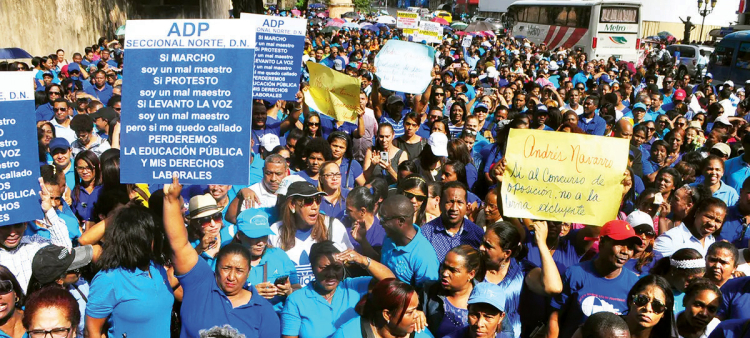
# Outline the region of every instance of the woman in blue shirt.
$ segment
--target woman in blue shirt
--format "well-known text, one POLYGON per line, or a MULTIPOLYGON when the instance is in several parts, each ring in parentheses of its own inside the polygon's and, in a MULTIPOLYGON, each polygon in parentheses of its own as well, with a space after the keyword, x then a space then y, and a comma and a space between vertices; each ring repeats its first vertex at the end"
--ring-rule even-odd
POLYGON ((341 180, 342 174, 339 165, 332 160, 321 165, 320 173, 318 179, 318 190, 326 193, 321 201, 320 210, 325 214, 330 217, 336 218, 340 220, 345 216, 346 206, 346 199, 350 190, 341 187, 341 180))
POLYGON ((382 245, 385 238, 385 231, 381 224, 379 219, 375 214, 375 208, 378 200, 370 188, 364 187, 356 187, 351 191, 347 197, 346 217, 341 221, 349 231, 347 231, 354 250, 365 256, 378 260, 380 259, 382 245))
MULTIPOLYGON (((167 337, 170 333, 171 312, 174 300, 172 288, 165 269, 162 265, 160 252, 161 232, 157 228, 148 209, 141 206, 127 206, 116 213, 111 224, 107 224, 103 240, 102 253, 97 263, 101 269, 92 280, 86 310, 86 330, 89 337, 100 337, 109 318, 110 325, 108 334, 110 338, 127 336, 136 337, 156 336, 167 337)), ((180 226, 184 228, 180 214, 180 226)))
POLYGON ((0 302, 7 304, 4 310, 0 310, 0 338, 19 338, 26 337, 24 326, 21 324, 24 317, 23 309, 25 296, 23 290, 15 277, 9 269, 4 266, 0 265, 0 302))
POLYGON ((715 155, 709 155, 705 160, 703 168, 703 173, 704 179, 702 184, 709 188, 713 197, 717 198, 725 202, 727 207, 731 207, 738 203, 739 196, 736 190, 722 181, 722 178, 724 174, 724 163, 723 159, 715 155))
POLYGON ((223 220, 223 207, 217 205, 215 198, 209 194, 193 196, 190 200, 189 205, 188 225, 187 227, 189 238, 191 244, 203 259, 213 268, 216 263, 215 257, 220 249, 231 242, 232 236, 229 231, 229 226, 223 220))
POLYGON ((667 167, 671 164, 667 162, 668 148, 668 144, 662 140, 658 140, 651 145, 649 158, 643 158, 643 175, 644 181, 650 182, 654 182, 660 169, 667 167))
POLYGON ((377 283, 370 294, 364 299, 360 311, 360 315, 353 318, 339 328, 332 338, 365 338, 388 337, 401 337, 430 338, 434 336, 427 330, 418 331, 419 321, 419 298, 412 286, 394 278, 388 278, 377 283))
MULTIPOLYGON (((82 223, 90 223, 92 218, 94 205, 98 199, 101 188, 101 173, 99 165, 99 158, 94 152, 87 150, 78 154, 73 162, 75 173, 75 185, 72 191, 72 207, 77 216, 82 223)), ((94 224, 86 224, 87 226, 94 224)))
POLYGON ((249 251, 240 244, 232 243, 220 249, 216 257, 216 267, 213 272, 205 261, 201 260, 188 241, 187 232, 183 224, 180 200, 181 187, 176 176, 170 185, 164 186, 164 226, 167 237, 173 250, 173 266, 184 292, 181 315, 182 326, 181 337, 197 337, 200 330, 220 325, 229 324, 247 337, 279 337, 279 321, 270 303, 251 286, 246 288, 252 257, 249 251))
POLYGON ((367 294, 368 288, 373 281, 394 277, 393 273, 385 266, 378 262, 365 257, 352 250, 340 252, 330 240, 312 244, 309 257, 315 279, 304 287, 288 297, 284 308, 281 314, 282 332, 282 337, 289 338, 307 338, 330 337, 342 324, 357 316, 354 308, 363 296, 367 294), (366 269, 374 277, 367 277, 345 278, 345 264, 355 263, 366 269))
POLYGON ((342 188, 351 189, 357 186, 362 186, 366 183, 360 163, 352 159, 351 144, 349 135, 340 131, 335 131, 330 134, 328 138, 332 153, 333 159, 339 165, 342 178, 341 183, 342 188))

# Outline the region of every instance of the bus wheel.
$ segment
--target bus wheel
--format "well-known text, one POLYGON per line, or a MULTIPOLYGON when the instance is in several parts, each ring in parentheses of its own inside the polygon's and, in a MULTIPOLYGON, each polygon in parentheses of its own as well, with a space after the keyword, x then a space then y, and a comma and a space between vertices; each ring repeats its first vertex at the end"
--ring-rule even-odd
POLYGON ((680 79, 684 78, 684 77, 687 73, 687 69, 683 66, 678 69, 678 70, 676 78, 680 79))

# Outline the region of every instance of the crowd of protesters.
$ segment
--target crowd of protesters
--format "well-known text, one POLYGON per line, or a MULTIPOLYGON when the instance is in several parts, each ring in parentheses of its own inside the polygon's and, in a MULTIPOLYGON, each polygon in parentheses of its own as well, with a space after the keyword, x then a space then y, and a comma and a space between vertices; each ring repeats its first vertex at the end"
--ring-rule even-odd
POLYGON ((120 184, 120 125, 121 103, 121 84, 127 80, 127 57, 119 41, 104 39, 71 57, 64 50, 25 62, 0 63, 2 71, 35 71, 42 220, 0 227, 0 337, 366 337, 748 337, 750 322, 750 232, 750 155, 743 148, 750 145, 750 99, 744 99, 750 83, 714 85, 710 72, 697 82, 687 75, 680 79, 658 62, 635 64, 615 59, 588 60, 582 51, 555 49, 491 32, 477 33, 470 47, 462 47, 460 38, 448 30, 437 48, 430 87, 418 94, 394 92, 381 86, 372 63, 380 48, 390 39, 408 40, 401 30, 381 24, 365 29, 325 29, 327 20, 305 10, 298 15, 310 18, 303 58, 361 80, 360 105, 356 122, 339 121, 311 109, 303 100, 310 78, 304 65, 297 101, 254 101, 252 108, 250 179, 247 185, 182 186, 177 179, 166 185, 120 184), (628 168, 622 179, 621 205, 617 217, 602 226, 504 217, 499 190, 503 177, 509 131, 515 127, 629 139, 628 168))

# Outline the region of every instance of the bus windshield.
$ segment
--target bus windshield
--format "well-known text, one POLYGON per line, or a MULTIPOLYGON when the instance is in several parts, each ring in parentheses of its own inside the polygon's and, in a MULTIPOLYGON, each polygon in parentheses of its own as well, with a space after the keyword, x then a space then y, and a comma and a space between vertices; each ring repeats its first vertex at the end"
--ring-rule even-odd
POLYGON ((616 7, 602 7, 601 11, 600 20, 601 23, 622 23, 633 24, 638 23, 638 8, 616 7))

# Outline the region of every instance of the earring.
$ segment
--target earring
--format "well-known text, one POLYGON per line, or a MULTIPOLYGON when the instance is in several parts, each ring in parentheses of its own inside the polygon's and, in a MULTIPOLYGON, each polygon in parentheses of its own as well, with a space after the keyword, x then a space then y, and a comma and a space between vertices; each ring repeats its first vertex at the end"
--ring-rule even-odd
POLYGON ((294 214, 295 214, 295 209, 291 209, 291 213, 294 214))

